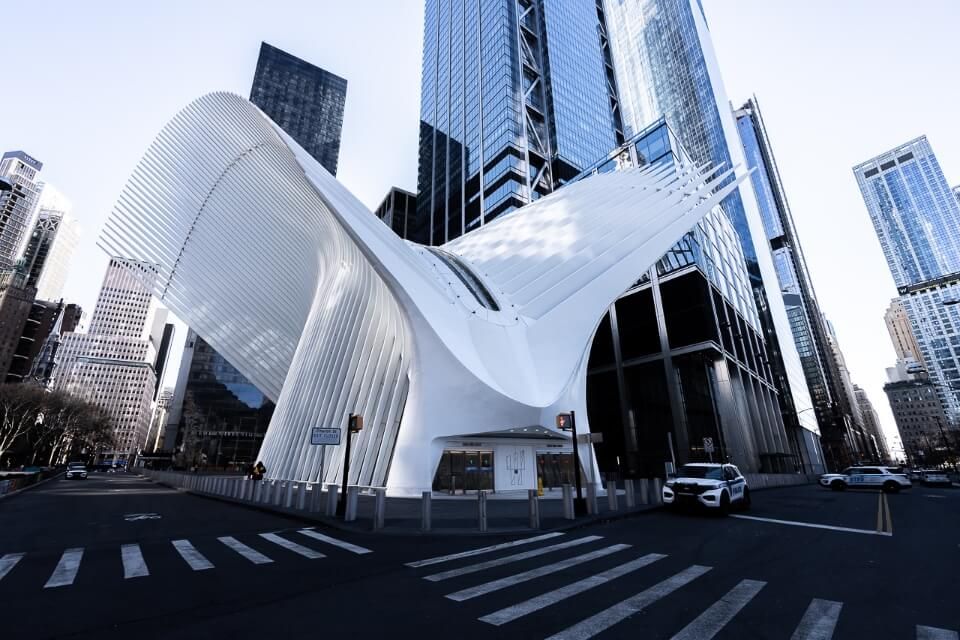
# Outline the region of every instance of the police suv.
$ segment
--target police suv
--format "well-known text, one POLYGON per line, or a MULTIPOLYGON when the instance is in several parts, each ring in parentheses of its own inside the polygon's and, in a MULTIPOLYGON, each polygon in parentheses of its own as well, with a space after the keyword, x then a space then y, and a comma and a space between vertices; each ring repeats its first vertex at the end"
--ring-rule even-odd
POLYGON ((865 488, 880 489, 888 493, 894 493, 899 491, 903 488, 909 488, 913 485, 905 473, 894 473, 885 467, 861 466, 863 467, 850 467, 839 473, 822 475, 819 481, 820 485, 836 491, 842 491, 848 488, 865 488))
POLYGON ((749 489, 745 479, 736 466, 730 464, 708 463, 690 463, 682 466, 674 478, 668 480, 662 490, 663 504, 672 506, 697 505, 718 510, 725 514, 733 504, 745 510, 749 508, 751 499, 749 489))

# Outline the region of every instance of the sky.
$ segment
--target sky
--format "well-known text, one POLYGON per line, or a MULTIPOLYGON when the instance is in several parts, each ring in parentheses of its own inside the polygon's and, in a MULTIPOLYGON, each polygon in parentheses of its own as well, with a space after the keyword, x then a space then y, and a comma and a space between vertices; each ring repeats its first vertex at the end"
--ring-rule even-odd
MULTIPOLYGON (((156 134, 177 111, 202 94, 221 89, 248 96, 261 40, 348 79, 338 178, 372 210, 394 184, 415 192, 423 11, 423 0, 274 0, 268 4, 246 0, 168 0, 159 4, 116 0, 4 3, 2 37, 7 80, 0 96, 0 150, 23 150, 44 162, 42 176, 71 200, 84 230, 64 296, 92 311, 107 262, 95 239, 125 181, 156 134)), ((960 129, 956 122, 960 85, 955 80, 960 3, 953 0, 807 0, 703 0, 727 94, 737 107, 753 94, 759 100, 819 301, 835 328, 854 381, 866 389, 890 438, 896 430, 882 387, 895 357, 882 315, 896 292, 850 167, 919 135, 927 135, 950 184, 960 184, 960 129)))

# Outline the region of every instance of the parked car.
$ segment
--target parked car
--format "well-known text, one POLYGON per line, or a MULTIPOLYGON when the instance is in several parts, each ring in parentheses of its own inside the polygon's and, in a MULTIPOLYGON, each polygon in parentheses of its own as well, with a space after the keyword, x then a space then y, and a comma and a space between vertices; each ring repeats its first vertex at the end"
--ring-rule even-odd
POLYGON ((923 470, 921 480, 924 485, 931 486, 935 485, 946 486, 951 486, 951 481, 947 473, 941 470, 923 470))
POLYGON ((906 474, 895 474, 885 467, 864 466, 847 468, 842 473, 830 474, 823 474, 820 478, 819 482, 821 486, 829 488, 835 491, 842 491, 848 488, 863 488, 880 489, 888 493, 895 493, 904 488, 909 488, 913 485, 906 474))
POLYGON ((746 480, 735 465, 712 463, 690 463, 682 466, 674 478, 668 480, 661 491, 664 505, 680 506, 685 505, 701 506, 725 513, 734 505, 743 509, 749 508, 751 500, 750 493, 746 480))
POLYGON ((88 474, 87 469, 85 464, 81 462, 70 462, 67 467, 66 473, 65 475, 66 479, 86 479, 88 474))

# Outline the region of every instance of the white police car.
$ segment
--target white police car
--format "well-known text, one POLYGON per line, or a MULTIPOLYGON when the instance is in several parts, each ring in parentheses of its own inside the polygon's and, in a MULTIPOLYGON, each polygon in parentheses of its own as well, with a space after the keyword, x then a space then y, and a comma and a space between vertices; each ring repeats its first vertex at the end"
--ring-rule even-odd
POLYGON ((662 498, 665 505, 676 506, 689 505, 702 506, 725 513, 734 505, 743 509, 749 508, 751 500, 747 482, 736 466, 730 464, 708 463, 692 463, 681 466, 674 478, 668 480, 662 490, 662 498))
POLYGON ((842 491, 848 488, 865 488, 880 489, 887 493, 895 493, 904 488, 909 488, 913 485, 907 475, 902 473, 893 473, 887 467, 860 466, 847 468, 843 472, 826 474, 821 475, 819 482, 821 486, 829 488, 835 491, 842 491))

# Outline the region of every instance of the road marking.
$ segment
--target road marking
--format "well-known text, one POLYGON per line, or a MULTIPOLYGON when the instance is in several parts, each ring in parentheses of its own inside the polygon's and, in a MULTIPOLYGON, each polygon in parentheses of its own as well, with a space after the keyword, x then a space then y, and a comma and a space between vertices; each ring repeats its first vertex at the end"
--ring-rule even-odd
POLYGON ((46 583, 44 588, 51 588, 70 585, 74 582, 84 552, 83 548, 74 548, 64 551, 53 573, 46 583))
POLYGON ((671 640, 708 640, 713 637, 745 606, 754 598, 767 583, 748 579, 742 581, 685 627, 677 634, 671 640))
POLYGON ((563 533, 555 532, 499 544, 467 551, 428 559, 414 562, 406 563, 407 567, 419 567, 441 563, 451 560, 475 556, 508 548, 549 539, 564 535, 563 533))
POLYGON ((632 615, 640 612, 650 605, 689 583, 698 577, 710 571, 711 567, 693 565, 681 572, 651 587, 552 636, 547 640, 585 640, 592 637, 632 615))
POLYGON ((24 553, 12 553, 10 554, 6 554, 0 557, 0 579, 7 575, 13 568, 25 555, 24 553))
POLYGON ((320 541, 339 547, 357 554, 365 554, 372 553, 372 550, 344 541, 324 535, 311 529, 301 529, 299 533, 320 541))
POLYGON ((791 640, 827 640, 831 639, 844 603, 819 599, 813 599, 804 614, 798 626, 791 637, 791 640))
POLYGON ((883 493, 878 493, 878 503, 876 521, 876 529, 877 533, 885 531, 884 527, 883 514, 883 493))
POLYGON ((588 590, 649 565, 656 561, 667 557, 666 555, 651 553, 613 568, 509 607, 500 610, 479 618, 479 620, 496 626, 501 625, 529 614, 588 590))
POLYGON ((325 555, 314 550, 283 538, 276 534, 272 533, 263 533, 259 535, 269 541, 309 559, 316 559, 325 557, 325 555))
POLYGON ((497 559, 467 566, 427 576, 423 578, 434 582, 481 571, 486 569, 511 563, 538 556, 602 539, 602 536, 592 535, 558 544, 549 546, 534 550, 511 555, 497 559))
POLYGON ((932 494, 924 494, 924 497, 931 498, 939 499, 943 499, 947 496, 932 494))
POLYGON ((230 536, 218 537, 219 541, 255 564, 263 564, 272 563, 273 560, 230 536))
POLYGON ((886 531, 889 535, 893 536, 892 519, 892 515, 888 500, 887 494, 882 494, 885 509, 885 513, 886 531))
POLYGON ((138 544, 127 544, 121 546, 121 553, 124 571, 124 579, 149 576, 149 571, 143 558, 141 550, 138 544))
POLYGON ((554 573, 630 548, 629 544, 618 544, 598 550, 539 567, 449 594, 444 597, 456 601, 463 601, 516 585, 530 580, 554 573))
POLYGON ((188 540, 182 539, 178 540, 173 540, 172 543, 176 550, 194 571, 206 570, 214 568, 214 565, 201 554, 188 540))
POLYGON ((956 640, 960 639, 960 634, 954 631, 926 626, 918 625, 916 628, 917 636, 917 640, 956 640))
POLYGON ((837 526, 785 520, 752 516, 737 514, 732 514, 728 517, 734 518, 757 521, 801 527, 814 528, 862 534, 871 535, 891 536, 892 534, 880 531, 843 527, 837 526))

